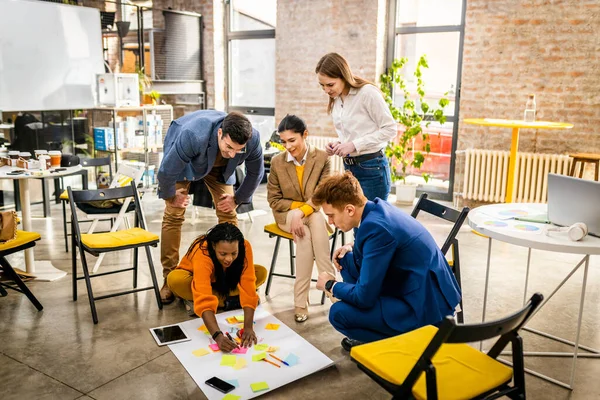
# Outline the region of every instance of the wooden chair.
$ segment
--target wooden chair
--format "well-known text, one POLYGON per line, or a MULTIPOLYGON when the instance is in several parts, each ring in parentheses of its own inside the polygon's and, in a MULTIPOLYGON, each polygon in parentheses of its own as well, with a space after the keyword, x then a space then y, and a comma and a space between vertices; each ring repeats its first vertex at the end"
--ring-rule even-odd
POLYGON ((426 399, 430 400, 455 398, 466 399, 494 399, 504 396, 514 399, 525 399, 526 394, 525 387, 523 344, 518 332, 532 315, 544 298, 537 292, 522 309, 499 320, 470 325, 457 325, 452 317, 446 317, 439 329, 433 326, 428 326, 394 337, 354 347, 350 351, 351 358, 359 368, 386 390, 393 395, 393 399, 426 399), (500 336, 487 355, 467 344, 500 336), (512 369, 500 362, 497 358, 509 342, 512 347, 512 369))
POLYGON ((40 311, 44 308, 42 305, 28 288, 13 268, 6 258, 6 256, 35 246, 35 242, 40 239, 40 234, 35 232, 17 231, 17 236, 16 238, 0 244, 0 268, 6 277, 14 282, 14 285, 9 284, 4 282, 0 282, 0 295, 5 296, 8 294, 4 288, 5 287, 25 294, 34 306, 40 311))
MULTIPOLYGON (((416 205, 411 214, 412 218, 417 218, 420 211, 423 211, 454 224, 444 243, 441 248, 442 253, 446 255, 449 249, 452 248, 452 257, 449 264, 454 274, 459 286, 462 291, 458 241, 456 237, 470 210, 467 206, 460 211, 443 205, 428 199, 427 193, 423 193, 420 197, 416 205)), ((457 314, 458 323, 464 322, 463 305, 462 297, 461 295, 460 310, 457 314)))
POLYGON ((586 163, 594 164, 595 166, 594 173, 595 171, 595 181, 599 181, 600 169, 600 155, 596 154, 586 153, 577 153, 573 154, 568 155, 573 158, 573 160, 569 174, 569 176, 575 177, 576 167, 578 163, 580 164, 579 171, 579 178, 582 178, 585 168, 586 163))
POLYGON ((102 299, 148 290, 154 290, 159 310, 162 309, 162 304, 150 247, 156 247, 159 241, 158 236, 146 230, 146 226, 135 182, 132 181, 128 187, 83 191, 73 191, 69 186, 68 191, 71 213, 72 249, 72 270, 73 300, 77 301, 77 280, 85 279, 87 291, 94 323, 98 323, 95 301, 102 299), (80 228, 77 215, 77 204, 123 198, 133 198, 135 206, 135 227, 114 232, 82 234, 80 228), (133 267, 91 275, 87 264, 86 253, 96 256, 109 252, 120 251, 133 248, 133 267), (94 296, 90 279, 101 276, 118 273, 133 270, 133 289, 101 296, 94 296), (152 286, 137 289, 138 257, 138 250, 141 246, 145 249, 149 267, 150 276, 152 280, 152 286), (77 257, 76 248, 79 250, 84 276, 77 277, 77 257))
MULTIPOLYGON (((291 233, 286 232, 280 229, 275 222, 264 227, 264 232, 268 234, 270 238, 277 237, 276 241, 268 277, 265 295, 268 296, 270 292, 270 288, 273 276, 276 276, 295 279, 295 257, 293 237, 291 233), (275 273, 275 265, 276 263, 280 245, 282 239, 288 239, 290 259, 290 274, 275 273)), ((332 259, 335 248, 338 234, 341 234, 342 238, 342 245, 345 245, 345 233, 336 228, 335 232, 329 236, 332 241, 330 256, 332 259)), ((325 292, 323 292, 321 298, 321 304, 324 304, 325 300, 325 292)), ((317 281, 312 278, 313 283, 317 281)))

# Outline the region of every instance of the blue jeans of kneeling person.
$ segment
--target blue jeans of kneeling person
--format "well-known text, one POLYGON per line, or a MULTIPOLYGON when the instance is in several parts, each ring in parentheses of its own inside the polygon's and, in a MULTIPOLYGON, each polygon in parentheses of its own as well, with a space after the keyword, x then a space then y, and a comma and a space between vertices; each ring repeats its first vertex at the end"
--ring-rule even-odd
MULTIPOLYGON (((343 301, 338 301, 331 306, 329 317, 330 322, 335 329, 349 338, 367 343, 399 335, 413 330, 425 325, 438 323, 440 321, 431 321, 424 323, 420 320, 411 306, 400 298, 386 299, 382 295, 371 309, 362 309, 343 301), (393 316, 402 324, 402 330, 395 329, 389 326, 386 320, 386 306, 390 308, 390 303, 394 306, 393 316)), ((342 268, 341 273, 344 283, 357 283, 360 273, 352 257, 347 255, 339 261, 342 268)), ((449 307, 446 315, 451 315, 453 310, 449 307)), ((391 313, 387 309, 387 319, 391 313)))
POLYGON ((391 179, 389 166, 387 156, 381 156, 360 163, 355 165, 350 165, 344 164, 345 169, 351 171, 354 176, 356 177, 360 184, 364 194, 369 200, 374 200, 377 196, 383 200, 387 200, 390 191, 391 183, 391 179))

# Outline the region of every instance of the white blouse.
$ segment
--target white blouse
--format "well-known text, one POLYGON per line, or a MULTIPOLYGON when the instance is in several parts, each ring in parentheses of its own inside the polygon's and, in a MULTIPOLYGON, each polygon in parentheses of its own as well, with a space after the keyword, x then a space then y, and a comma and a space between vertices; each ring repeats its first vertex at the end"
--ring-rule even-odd
POLYGON ((350 156, 374 153, 386 147, 387 143, 397 136, 397 123, 393 118, 381 92, 374 85, 368 84, 359 89, 351 88, 344 101, 339 97, 334 100, 332 115, 335 128, 341 143, 353 142, 357 151, 350 156))

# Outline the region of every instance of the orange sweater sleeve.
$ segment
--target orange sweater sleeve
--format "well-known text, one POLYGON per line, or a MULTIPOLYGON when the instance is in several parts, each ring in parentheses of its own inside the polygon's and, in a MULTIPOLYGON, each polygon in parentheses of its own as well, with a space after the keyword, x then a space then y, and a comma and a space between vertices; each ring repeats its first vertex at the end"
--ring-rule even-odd
POLYGON ((219 303, 218 299, 213 293, 211 284, 214 267, 209 255, 204 253, 203 249, 197 249, 190 261, 188 256, 184 257, 180 265, 185 269, 184 262, 185 261, 192 264, 193 270, 192 290, 194 301, 194 310, 196 314, 201 317, 203 312, 207 310, 211 310, 216 313, 219 303))
POLYGON ((253 260, 253 254, 251 246, 249 242, 245 240, 245 253, 246 251, 244 267, 238 286, 240 299, 241 308, 248 307, 256 310, 258 303, 258 295, 256 292, 256 278, 253 260))

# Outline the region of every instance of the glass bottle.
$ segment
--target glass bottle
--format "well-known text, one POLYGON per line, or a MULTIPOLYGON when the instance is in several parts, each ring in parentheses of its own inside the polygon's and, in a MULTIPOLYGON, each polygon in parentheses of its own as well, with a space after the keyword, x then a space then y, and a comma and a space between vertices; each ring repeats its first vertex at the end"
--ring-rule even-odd
POLYGON ((530 94, 527 101, 525 108, 524 115, 524 121, 527 122, 535 122, 536 110, 535 94, 530 94))

